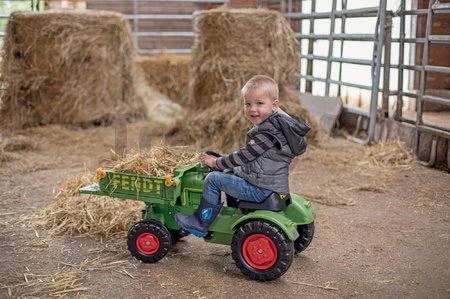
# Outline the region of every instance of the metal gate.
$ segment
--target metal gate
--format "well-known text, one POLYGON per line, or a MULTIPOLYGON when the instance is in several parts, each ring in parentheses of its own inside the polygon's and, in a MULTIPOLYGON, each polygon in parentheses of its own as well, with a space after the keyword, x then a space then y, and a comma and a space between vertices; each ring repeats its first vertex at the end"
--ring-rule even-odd
POLYGON ((340 96, 342 85, 371 91, 369 111, 345 104, 344 109, 348 112, 358 115, 357 130, 358 131, 362 118, 367 118, 369 123, 367 138, 363 140, 354 137, 355 142, 366 144, 374 140, 374 135, 377 122, 377 118, 388 119, 389 115, 389 96, 396 96, 397 103, 393 112, 395 121, 411 124, 415 126, 416 136, 413 148, 417 157, 422 132, 433 135, 429 165, 433 165, 436 155, 437 138, 450 139, 450 128, 423 123, 423 103, 428 102, 450 105, 450 99, 427 94, 426 80, 428 72, 435 72, 445 74, 450 74, 450 67, 429 65, 429 45, 435 43, 450 44, 450 35, 432 35, 433 14, 450 13, 450 3, 441 3, 437 0, 430 0, 428 9, 405 10, 405 0, 401 0, 400 6, 397 11, 386 10, 387 0, 379 0, 379 7, 371 7, 356 9, 346 9, 348 0, 340 0, 341 9, 337 11, 337 0, 332 0, 332 6, 328 12, 315 13, 316 0, 311 0, 311 13, 285 13, 287 18, 297 20, 309 20, 310 28, 309 34, 297 33, 298 40, 308 42, 308 53, 300 53, 302 59, 307 60, 306 74, 300 74, 301 79, 306 83, 304 92, 312 92, 312 82, 325 82, 325 90, 324 95, 330 96, 330 84, 335 84, 339 87, 336 95, 340 96), (342 81, 342 64, 351 64, 371 66, 371 85, 364 85, 342 81), (373 60, 362 59, 344 58, 342 54, 345 41, 365 41, 373 42, 373 60), (345 34, 346 20, 357 17, 378 18, 373 33, 365 34, 345 34), (425 37, 418 38, 405 36, 405 16, 418 16, 420 15, 427 16, 427 21, 425 37), (424 44, 424 49, 421 65, 410 65, 404 63, 405 49, 405 43, 414 44, 424 44), (420 72, 420 86, 417 94, 404 90, 403 86, 404 78, 404 71, 412 70, 420 72), (417 98, 417 111, 415 120, 408 119, 402 116, 404 105, 403 96, 417 98), (314 30, 314 20, 326 19, 330 20, 330 27, 329 34, 316 34, 314 30), (315 54, 313 42, 319 40, 328 40, 328 54, 321 56, 315 54), (319 77, 313 74, 312 66, 314 61, 326 61, 326 77, 319 77), (393 69, 398 69, 398 83, 397 90, 389 90, 389 76, 393 69), (399 43, 399 64, 391 64, 391 43, 399 43), (399 38, 391 38, 392 23, 395 18, 400 19, 399 38), (331 67, 333 62, 339 63, 338 79, 331 78, 331 67), (339 58, 333 55, 334 41, 340 41, 340 47, 339 58), (340 33, 336 33, 336 19, 341 19, 340 33), (384 78, 380 88, 380 76, 382 69, 384 78), (380 105, 382 114, 378 114, 377 109, 380 105))

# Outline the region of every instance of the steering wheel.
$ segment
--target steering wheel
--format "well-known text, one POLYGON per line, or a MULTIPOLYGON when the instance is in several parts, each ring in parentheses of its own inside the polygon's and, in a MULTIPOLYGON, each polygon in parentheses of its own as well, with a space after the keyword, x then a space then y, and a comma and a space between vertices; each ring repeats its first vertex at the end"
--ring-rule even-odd
MULTIPOLYGON (((223 156, 213 151, 205 151, 205 154, 219 158, 223 156)), ((226 169, 222 171, 223 173, 230 174, 234 174, 234 169, 232 168, 228 168, 230 169, 226 169)), ((210 168, 209 169, 210 172, 214 170, 210 168)))
POLYGON ((221 157, 223 156, 213 151, 205 151, 205 154, 219 158, 220 157, 221 157))

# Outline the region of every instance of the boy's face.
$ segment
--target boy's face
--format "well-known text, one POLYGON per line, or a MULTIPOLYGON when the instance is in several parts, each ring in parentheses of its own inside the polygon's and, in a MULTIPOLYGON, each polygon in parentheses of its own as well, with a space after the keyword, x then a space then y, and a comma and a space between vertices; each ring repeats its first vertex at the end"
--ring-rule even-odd
POLYGON ((244 96, 244 114, 254 125, 258 125, 268 118, 270 115, 278 109, 278 101, 271 98, 265 88, 257 87, 249 90, 244 96))

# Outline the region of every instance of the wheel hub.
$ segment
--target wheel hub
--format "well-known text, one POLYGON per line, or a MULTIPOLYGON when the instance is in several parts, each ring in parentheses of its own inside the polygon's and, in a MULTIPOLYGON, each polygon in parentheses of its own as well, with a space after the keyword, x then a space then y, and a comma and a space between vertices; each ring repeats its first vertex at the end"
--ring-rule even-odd
POLYGON ((245 261, 251 266, 256 269, 260 270, 264 270, 268 269, 273 266, 276 262, 278 257, 278 251, 276 246, 272 239, 267 236, 263 234, 253 234, 245 239, 242 248, 243 256, 245 261))
POLYGON ((159 239, 154 234, 150 233, 141 233, 136 240, 136 246, 141 253, 149 255, 157 252, 160 246, 159 239))

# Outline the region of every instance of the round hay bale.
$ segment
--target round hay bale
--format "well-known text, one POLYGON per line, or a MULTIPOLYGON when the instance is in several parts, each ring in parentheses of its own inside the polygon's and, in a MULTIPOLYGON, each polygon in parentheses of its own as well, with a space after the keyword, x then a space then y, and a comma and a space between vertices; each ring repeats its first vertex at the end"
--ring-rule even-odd
POLYGON ((92 11, 50 11, 37 13, 27 12, 16 12, 11 15, 7 27, 3 51, 1 70, 5 89, 0 107, 0 126, 19 128, 56 123, 82 125, 109 123, 117 112, 123 114, 129 119, 143 117, 145 112, 142 101, 135 93, 135 66, 133 60, 136 52, 133 37, 127 21, 119 13, 92 11))
POLYGON ((280 106, 290 114, 302 117, 311 125, 312 129, 307 135, 309 142, 316 142, 318 126, 311 118, 308 113, 301 105, 297 88, 299 84, 298 75, 300 71, 299 45, 286 19, 279 12, 260 9, 233 9, 221 8, 216 10, 204 11, 195 14, 194 24, 195 38, 193 49, 191 79, 189 83, 190 96, 189 101, 194 111, 187 114, 193 116, 177 124, 170 133, 176 136, 178 132, 184 133, 184 142, 195 142, 201 146, 227 151, 235 149, 242 145, 245 141, 245 132, 251 127, 251 123, 244 117, 242 98, 240 90, 245 83, 254 75, 267 75, 275 79, 279 85, 280 95, 280 106))
POLYGON ((173 101, 186 106, 188 99, 188 85, 190 76, 191 62, 191 55, 162 54, 154 57, 139 56, 135 58, 136 63, 142 68, 145 78, 148 84, 156 89, 163 94, 169 97, 173 101))

